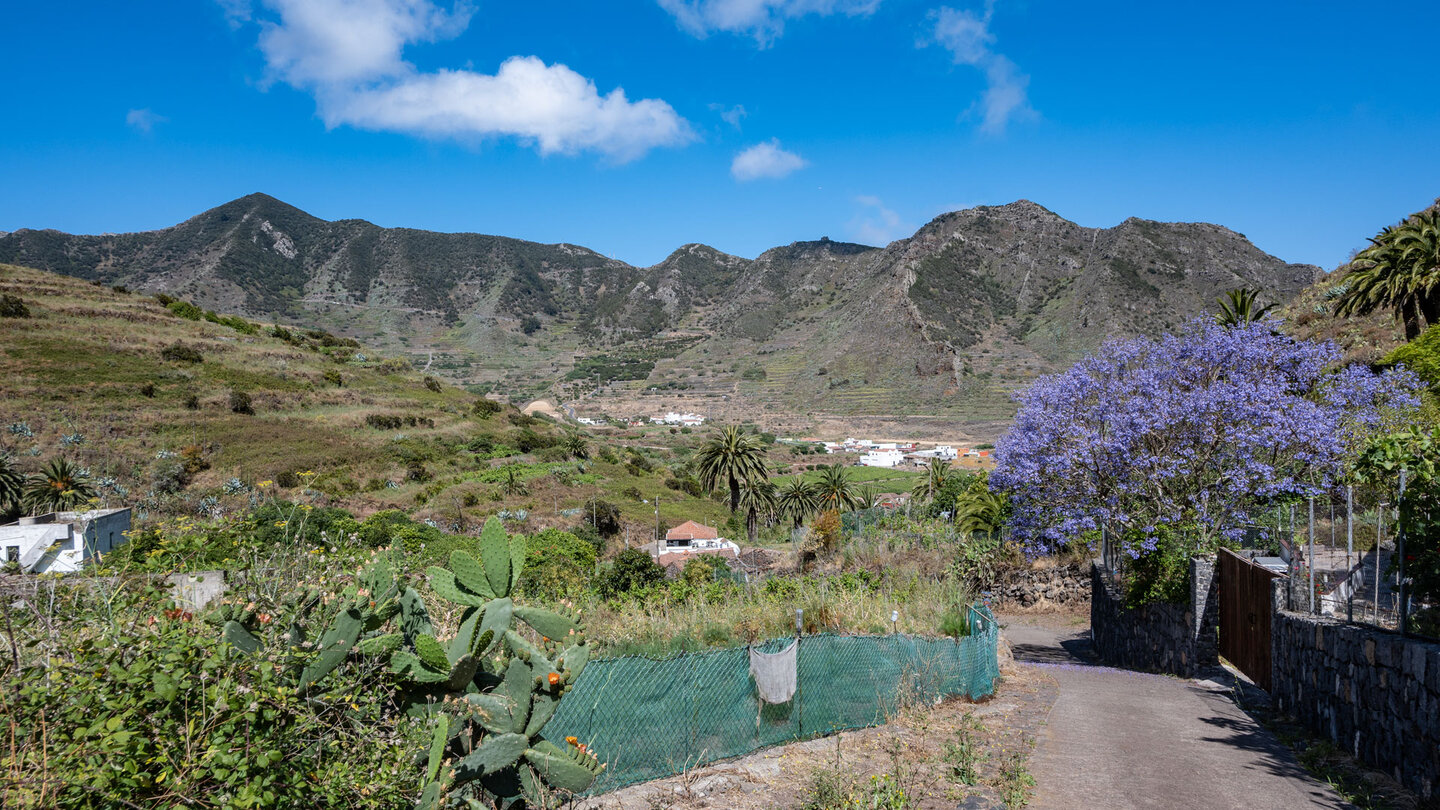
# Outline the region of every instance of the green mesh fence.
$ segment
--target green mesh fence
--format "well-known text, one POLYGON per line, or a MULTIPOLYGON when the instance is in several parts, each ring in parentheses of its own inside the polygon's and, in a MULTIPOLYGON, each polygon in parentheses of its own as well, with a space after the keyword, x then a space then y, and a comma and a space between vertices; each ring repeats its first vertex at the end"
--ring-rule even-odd
MULTIPOLYGON (((659 660, 639 656, 597 660, 588 665, 543 732, 556 742, 571 735, 593 747, 608 767, 591 792, 600 792, 678 773, 701 764, 743 755, 767 746, 883 723, 903 704, 960 695, 976 698, 990 695, 999 673, 996 652, 998 629, 988 609, 980 609, 986 620, 974 622, 974 634, 960 639, 931 639, 908 636, 805 636, 798 641, 798 693, 787 704, 769 705, 759 702, 746 648, 676 656, 659 660)), ((780 639, 756 646, 763 652, 780 652, 793 639, 780 639)))

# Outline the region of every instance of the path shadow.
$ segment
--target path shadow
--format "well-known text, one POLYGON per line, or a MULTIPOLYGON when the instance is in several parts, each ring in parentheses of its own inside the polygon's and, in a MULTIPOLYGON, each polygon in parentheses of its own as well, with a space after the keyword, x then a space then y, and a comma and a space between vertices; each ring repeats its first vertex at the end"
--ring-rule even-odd
MULTIPOLYGON (((1199 718, 1201 722, 1213 727, 1219 732, 1216 736, 1200 737, 1201 741, 1211 742, 1251 752, 1254 760, 1246 767, 1269 772, 1275 775, 1307 786, 1306 791, 1317 804, 1339 810, 1353 810, 1354 806, 1335 795, 1325 787, 1298 762, 1293 752, 1272 733, 1248 716, 1241 718, 1219 715, 1199 718)), ((1205 697, 1228 701, 1226 697, 1201 689, 1205 697)))
POLYGON ((1079 635, 1061 639, 1056 643, 1029 643, 1017 640, 1011 642, 1011 648, 1014 659, 1018 662, 1025 663, 1086 665, 1097 665, 1089 632, 1079 635))

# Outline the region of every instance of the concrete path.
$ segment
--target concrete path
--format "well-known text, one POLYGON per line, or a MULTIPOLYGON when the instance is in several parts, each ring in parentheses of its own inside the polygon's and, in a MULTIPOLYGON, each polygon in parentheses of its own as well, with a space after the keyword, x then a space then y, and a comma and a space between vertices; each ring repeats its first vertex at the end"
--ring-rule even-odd
POLYGON ((1292 810, 1303 808, 1350 808, 1329 787, 1310 778, 1285 746, 1236 706, 1220 682, 1191 681, 1090 665, 1088 632, 1028 626, 1001 618, 1018 664, 1042 668, 1059 682, 1059 695, 1028 766, 1038 783, 1031 806, 1035 810, 1162 808, 1292 810))

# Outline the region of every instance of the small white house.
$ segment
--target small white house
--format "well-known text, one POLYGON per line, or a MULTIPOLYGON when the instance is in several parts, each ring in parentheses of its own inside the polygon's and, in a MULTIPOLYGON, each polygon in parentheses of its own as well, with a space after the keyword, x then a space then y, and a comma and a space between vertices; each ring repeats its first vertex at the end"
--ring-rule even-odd
POLYGON ((126 542, 125 533, 131 530, 131 509, 125 508, 79 512, 61 512, 22 518, 14 523, 0 525, 0 553, 5 563, 17 562, 22 570, 36 573, 77 571, 97 555, 107 553, 126 542))
POLYGON ((889 450, 875 450, 865 453, 859 460, 860 466, 892 468, 904 462, 904 455, 901 451, 894 449, 889 450))

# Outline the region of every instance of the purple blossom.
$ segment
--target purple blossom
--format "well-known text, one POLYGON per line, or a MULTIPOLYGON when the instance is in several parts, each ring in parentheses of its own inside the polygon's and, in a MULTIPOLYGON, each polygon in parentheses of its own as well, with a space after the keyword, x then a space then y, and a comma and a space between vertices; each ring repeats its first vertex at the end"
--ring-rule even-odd
POLYGON ((1009 493, 1013 507, 1012 530, 1031 554, 1050 553, 1063 543, 1103 527, 1124 540, 1133 556, 1151 551, 1162 526, 1194 532, 1205 542, 1237 534, 1256 508, 1319 492, 1341 475, 1346 460, 1362 437, 1386 424, 1388 414, 1418 406, 1419 378, 1403 369, 1377 375, 1358 365, 1334 370, 1342 355, 1335 345, 1304 342, 1276 333, 1266 323, 1224 327, 1204 318, 1187 323, 1179 334, 1110 342, 1063 373, 1041 378, 1017 397, 1021 405, 1013 425, 997 444, 992 485, 1009 493))

